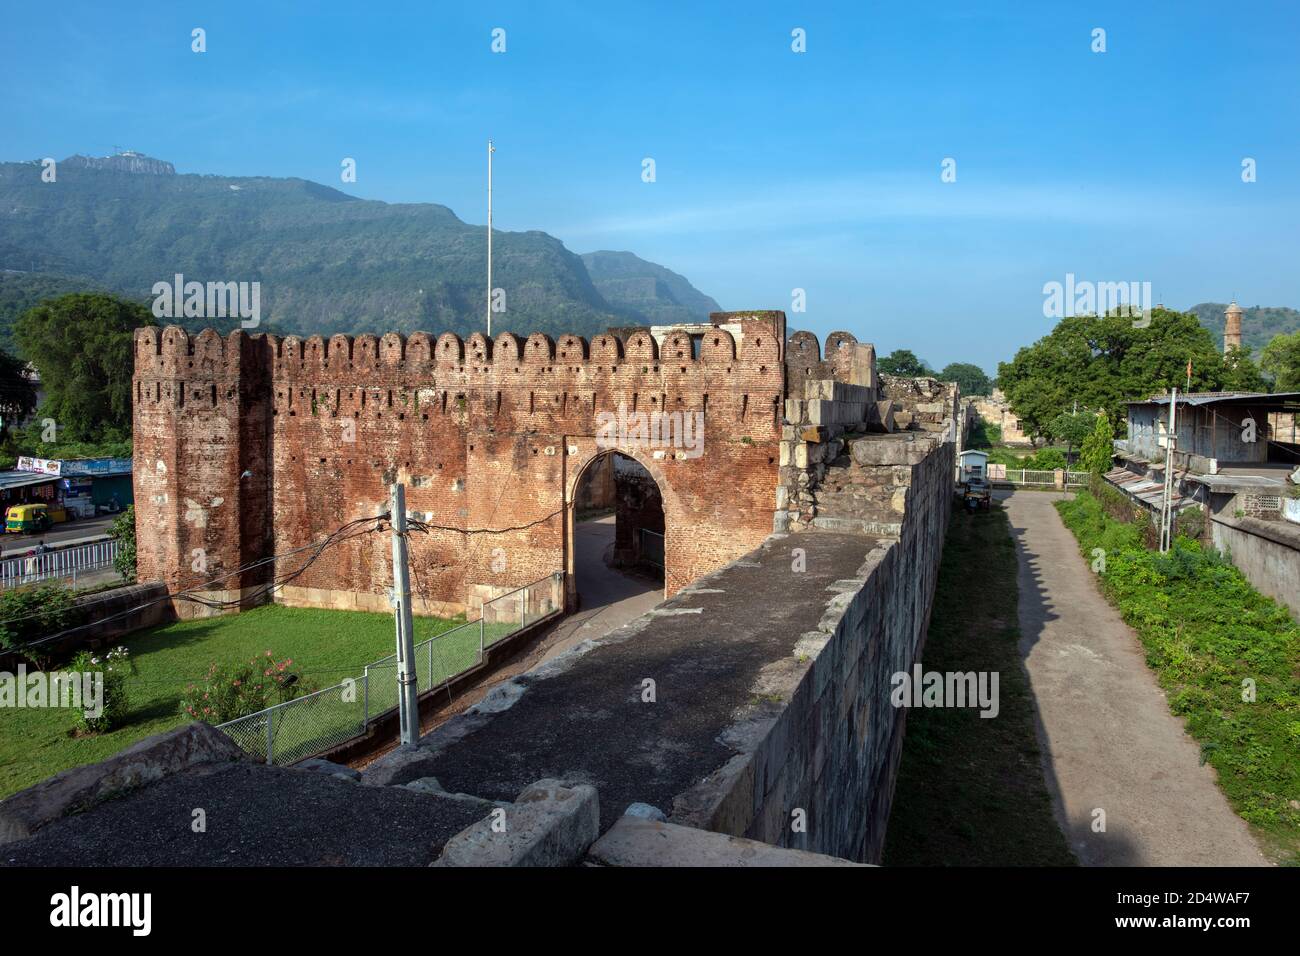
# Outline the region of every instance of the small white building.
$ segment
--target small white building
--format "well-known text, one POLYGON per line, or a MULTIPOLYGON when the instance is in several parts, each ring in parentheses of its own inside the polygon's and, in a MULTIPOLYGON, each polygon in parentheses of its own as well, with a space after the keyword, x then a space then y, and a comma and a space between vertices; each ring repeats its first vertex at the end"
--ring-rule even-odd
POLYGON ((973 478, 987 478, 987 470, 988 452, 970 449, 963 451, 958 455, 957 470, 957 482, 964 483, 973 478))

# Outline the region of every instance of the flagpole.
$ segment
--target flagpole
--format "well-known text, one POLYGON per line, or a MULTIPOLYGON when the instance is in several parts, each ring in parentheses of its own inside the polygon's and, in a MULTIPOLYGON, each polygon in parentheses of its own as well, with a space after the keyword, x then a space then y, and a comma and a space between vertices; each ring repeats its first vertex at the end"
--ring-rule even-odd
POLYGON ((495 150, 490 138, 487 146, 488 160, 488 181, 487 196, 488 200, 487 229, 487 334, 489 340, 492 336, 492 155, 495 150))

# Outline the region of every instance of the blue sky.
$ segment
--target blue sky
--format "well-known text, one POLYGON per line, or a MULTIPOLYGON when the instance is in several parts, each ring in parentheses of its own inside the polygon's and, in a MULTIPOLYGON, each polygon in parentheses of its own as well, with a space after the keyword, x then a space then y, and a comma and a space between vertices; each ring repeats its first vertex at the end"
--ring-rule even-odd
POLYGON ((1043 314, 1043 284, 1071 274, 1096 281, 1151 281, 1155 300, 1180 308, 1206 300, 1300 307, 1297 229, 1300 224, 1300 68, 1295 55, 1300 3, 1095 2, 766 4, 183 2, 11 5, 0 28, 0 78, 6 91, 0 125, 0 159, 111 153, 117 144, 173 161, 180 172, 304 177, 374 200, 445 203, 467 222, 484 222, 485 139, 497 141, 494 223, 501 229, 544 229, 576 252, 625 248, 680 272, 727 308, 785 308, 792 327, 851 331, 883 352, 909 347, 935 365, 966 359, 989 369, 1052 327, 1043 314), (357 183, 340 183, 341 158, 357 159, 357 183), (190 52, 193 27, 207 30, 207 53, 190 52), (1257 160, 1258 182, 1241 182, 1242 158, 1257 160), (807 53, 791 52, 791 30, 806 30, 807 53), (794 288, 806 289, 807 313, 790 311, 794 288), (956 159, 956 182, 940 182, 941 162, 956 159), (495 27, 506 29, 506 53, 489 49, 495 27), (655 159, 657 182, 641 182, 644 157, 655 159), (1106 53, 1092 53, 1092 30, 1106 30, 1106 53))

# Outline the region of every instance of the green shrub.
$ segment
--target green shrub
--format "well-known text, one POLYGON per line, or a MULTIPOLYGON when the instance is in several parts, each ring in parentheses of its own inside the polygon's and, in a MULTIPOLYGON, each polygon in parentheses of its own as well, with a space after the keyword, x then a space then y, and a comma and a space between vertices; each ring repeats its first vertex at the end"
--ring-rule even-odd
POLYGON ((254 658, 245 664, 227 665, 212 663, 203 682, 189 684, 181 696, 180 711, 187 716, 216 725, 254 713, 273 705, 297 698, 312 691, 300 675, 291 669, 292 660, 277 661, 269 649, 263 656, 254 658))
POLYGON ((1098 417, 1094 429, 1083 442, 1079 460, 1080 469, 1099 475, 1109 471, 1112 466, 1114 450, 1113 446, 1114 432, 1106 412, 1102 412, 1098 417))
POLYGON ((978 449, 986 449, 1001 443, 1002 439, 1002 430, 1000 425, 986 421, 982 418, 977 417, 970 431, 968 447, 978 449))
POLYGON ((89 716, 81 709, 74 711, 77 728, 80 733, 105 733, 120 727, 125 721, 129 712, 129 701, 126 682, 128 676, 134 672, 134 666, 125 647, 120 646, 102 655, 86 651, 78 652, 66 669, 75 674, 103 674, 102 707, 99 716, 89 716))
POLYGON ((1194 506, 1178 513, 1174 522, 1174 528, 1175 534, 1203 544, 1209 544, 1206 540, 1208 522, 1204 511, 1194 506))
POLYGON ((134 581, 136 576, 137 552, 134 506, 130 505, 114 520, 108 530, 108 536, 119 544, 119 550, 114 559, 114 568, 125 581, 134 581))
MULTIPOLYGON (((74 625, 77 617, 73 607, 74 597, 71 590, 57 584, 43 584, 5 590, 0 596, 0 635, 0 645, 9 650, 21 650, 31 642, 60 632, 74 625)), ((40 655, 34 652, 27 657, 35 663, 40 655)))
POLYGON ((1048 470, 1063 469, 1067 467, 1067 461, 1065 455, 1059 449, 1050 448, 1040 451, 1027 459, 1023 467, 1032 470, 1048 470))

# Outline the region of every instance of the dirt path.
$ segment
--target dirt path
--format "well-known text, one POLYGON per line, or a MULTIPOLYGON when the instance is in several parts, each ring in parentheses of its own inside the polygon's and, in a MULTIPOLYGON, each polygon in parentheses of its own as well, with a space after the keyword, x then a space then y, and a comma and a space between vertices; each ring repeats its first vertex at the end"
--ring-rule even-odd
POLYGON ((1146 664, 1139 639, 1103 597, 1073 537, 1052 506, 1058 494, 1021 491, 1003 500, 1017 545, 1021 645, 1037 710, 1044 767, 1056 814, 1068 842, 1083 866, 1267 865, 1245 824, 1232 810, 1216 784, 1212 768, 1201 765, 1199 747, 1170 712, 1167 700, 1146 664), (1105 812, 1105 832, 1093 832, 1097 809, 1105 812))

